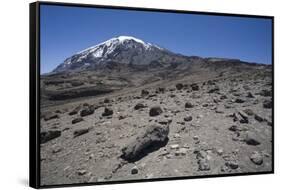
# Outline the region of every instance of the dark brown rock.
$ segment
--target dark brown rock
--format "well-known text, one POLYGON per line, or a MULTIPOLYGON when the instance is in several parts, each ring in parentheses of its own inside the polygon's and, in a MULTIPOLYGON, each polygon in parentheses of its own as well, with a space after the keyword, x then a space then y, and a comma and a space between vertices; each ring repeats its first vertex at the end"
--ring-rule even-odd
POLYGON ((220 87, 216 86, 215 87, 209 90, 208 93, 214 93, 219 92, 219 88, 220 87))
POLYGON ((161 114, 162 112, 163 114, 163 112, 160 106, 155 106, 151 108, 149 112, 149 115, 152 116, 157 116, 161 114))
POLYGON ((254 117, 257 121, 262 122, 265 120, 265 119, 260 116, 256 114, 255 115, 254 117))
POLYGON ((244 103, 245 101, 245 100, 238 98, 235 100, 235 103, 244 103))
POLYGON ((154 151, 167 144, 168 141, 169 127, 168 125, 159 126, 157 125, 152 125, 147 128, 141 135, 137 136, 135 140, 134 141, 130 143, 121 150, 122 153, 121 158, 128 161, 135 161, 140 159, 146 155, 150 152, 154 151))
POLYGON ((273 108, 272 107, 272 101, 270 100, 265 100, 263 103, 263 107, 267 109, 273 108))
POLYGON ((272 91, 270 90, 264 89, 259 93, 261 96, 268 97, 272 96, 272 91))
POLYGON ((190 102, 186 102, 185 104, 185 108, 193 108, 195 106, 190 102))
POLYGON ((104 113, 103 111, 102 116, 109 116, 113 115, 113 110, 109 108, 106 107, 104 110, 104 113))
POLYGON ((250 159, 253 163, 257 165, 261 165, 263 162, 263 155, 259 152, 255 151, 251 153, 253 154, 250 155, 250 159))
POLYGON ((94 107, 95 106, 89 106, 87 107, 86 107, 80 111, 80 116, 83 117, 93 114, 95 110, 94 107))
POLYGON ((52 130, 54 131, 45 131, 40 133, 40 143, 42 144, 47 142, 51 140, 61 136, 61 131, 57 130, 52 130))
POLYGON ((144 89, 141 91, 141 96, 143 97, 149 95, 149 91, 144 89))
POLYGON ((83 121, 83 118, 79 117, 77 118, 76 118, 72 120, 72 124, 75 124, 80 122, 83 121))
POLYGON ((251 145, 255 146, 260 144, 260 142, 259 138, 256 134, 252 132, 248 132, 245 137, 244 141, 249 145, 251 145))
POLYGON ((194 84, 196 83, 192 84, 191 83, 191 87, 193 91, 198 91, 199 89, 199 88, 198 84, 194 84))
POLYGON ((184 85, 182 83, 178 83, 177 85, 176 83, 176 88, 177 90, 181 90, 182 89, 184 85))
POLYGON ((46 121, 59 118, 58 114, 50 113, 48 115, 47 113, 44 117, 45 122, 46 121))
POLYGON ((80 136, 89 132, 89 129, 87 128, 82 128, 84 129, 79 129, 75 130, 73 134, 74 136, 74 138, 80 136))
POLYGON ((147 105, 146 107, 143 103, 139 103, 135 105, 134 109, 137 110, 147 107, 147 105))

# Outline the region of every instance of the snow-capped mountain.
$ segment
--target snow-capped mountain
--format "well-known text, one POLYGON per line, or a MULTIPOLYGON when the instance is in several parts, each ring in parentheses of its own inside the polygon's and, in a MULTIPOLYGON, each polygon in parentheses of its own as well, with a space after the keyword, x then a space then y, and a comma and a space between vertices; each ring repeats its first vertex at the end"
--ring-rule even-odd
POLYGON ((66 59, 63 63, 59 65, 55 68, 53 72, 72 71, 78 70, 98 68, 104 65, 112 63, 128 64, 133 65, 148 65, 163 60, 167 61, 167 60, 171 61, 172 57, 182 57, 181 55, 175 54, 165 49, 153 44, 145 42, 141 40, 134 37, 128 36, 119 36, 106 41, 81 51, 66 59))

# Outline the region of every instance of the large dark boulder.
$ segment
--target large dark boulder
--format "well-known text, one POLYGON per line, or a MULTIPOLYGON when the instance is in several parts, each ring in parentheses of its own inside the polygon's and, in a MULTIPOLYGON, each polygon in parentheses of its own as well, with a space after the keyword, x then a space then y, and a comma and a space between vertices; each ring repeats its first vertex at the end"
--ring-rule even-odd
POLYGON ((143 133, 136 137, 136 139, 132 142, 131 142, 126 146, 122 149, 122 153, 121 158, 130 162, 136 161, 142 158, 149 153, 158 149, 166 145, 168 141, 169 127, 168 125, 160 126, 156 125, 152 125, 147 128, 143 133))

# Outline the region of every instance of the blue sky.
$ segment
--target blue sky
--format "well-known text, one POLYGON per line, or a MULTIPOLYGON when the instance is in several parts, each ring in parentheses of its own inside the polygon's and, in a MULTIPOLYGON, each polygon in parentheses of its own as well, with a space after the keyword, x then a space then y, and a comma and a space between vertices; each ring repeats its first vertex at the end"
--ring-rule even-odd
POLYGON ((41 73, 51 72, 58 64, 63 62, 66 58, 86 48, 120 35, 133 36, 147 42, 153 43, 177 53, 188 55, 195 55, 205 57, 216 57, 235 58, 251 62, 271 64, 271 34, 271 19, 219 16, 169 13, 119 10, 78 7, 72 7, 49 5, 41 5, 41 37, 41 73))

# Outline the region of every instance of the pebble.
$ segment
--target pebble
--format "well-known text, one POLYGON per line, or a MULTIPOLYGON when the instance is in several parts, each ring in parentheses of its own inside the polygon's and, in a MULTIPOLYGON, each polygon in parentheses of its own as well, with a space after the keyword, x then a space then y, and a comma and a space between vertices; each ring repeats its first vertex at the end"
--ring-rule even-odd
POLYGON ((257 165, 261 165, 263 162, 263 157, 261 153, 257 151, 256 151, 252 152, 252 154, 250 155, 250 159, 253 163, 257 165))
POLYGON ((171 147, 169 148, 174 149, 178 149, 179 148, 179 144, 174 144, 169 146, 171 147))
POLYGON ((185 156, 187 152, 186 148, 180 148, 179 150, 175 152, 175 156, 185 156))
POLYGON ((220 149, 217 149, 217 154, 221 156, 224 152, 222 148, 218 148, 220 149))
POLYGON ((225 165, 230 168, 233 169, 237 169, 239 166, 237 162, 235 161, 228 161, 228 163, 227 161, 225 165))
POLYGON ((138 169, 137 166, 134 166, 131 170, 131 174, 133 174, 133 175, 138 173, 138 169))
POLYGON ((78 173, 78 175, 82 176, 80 175, 85 175, 87 171, 85 170, 80 170, 76 173, 78 173))

